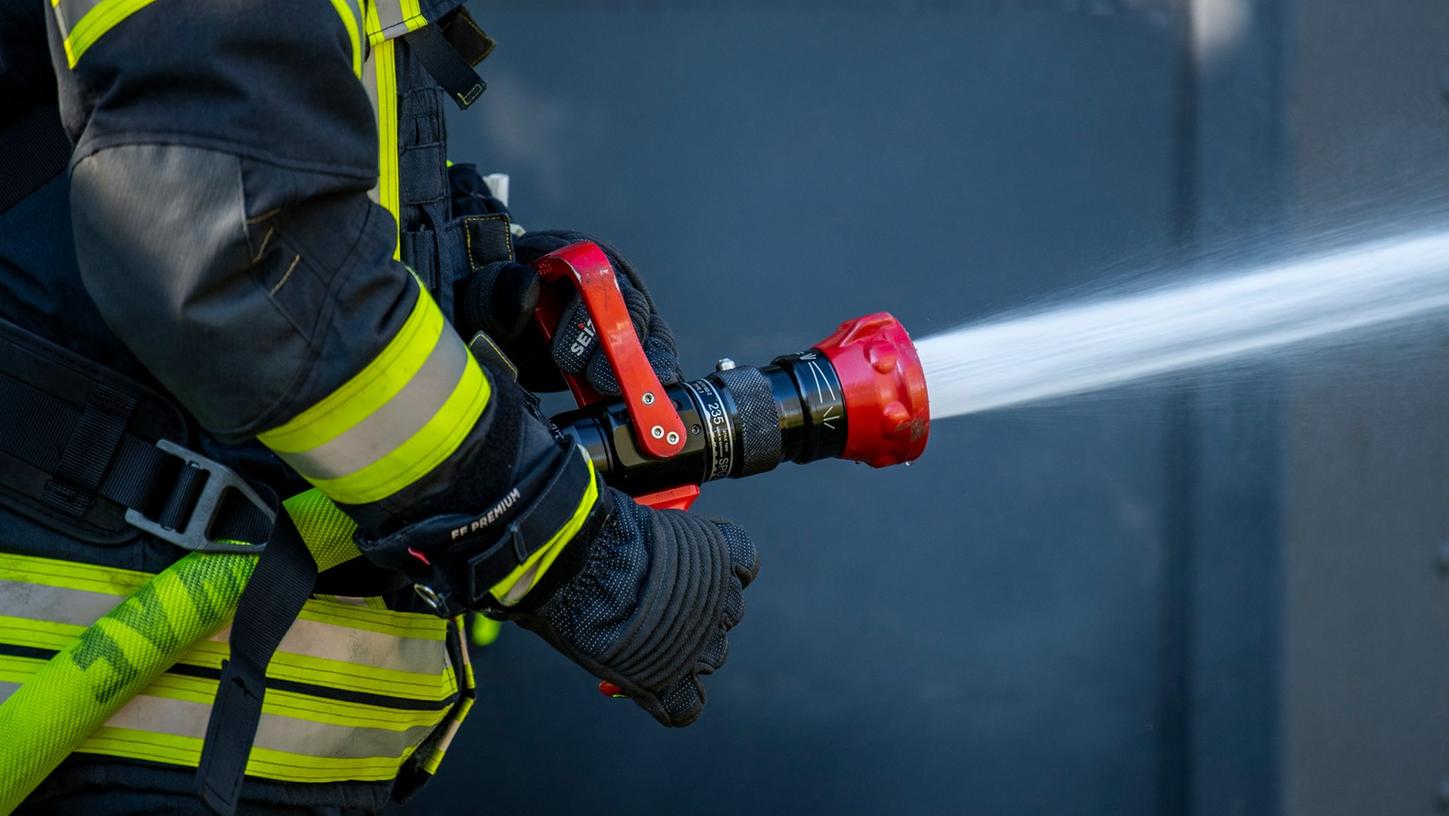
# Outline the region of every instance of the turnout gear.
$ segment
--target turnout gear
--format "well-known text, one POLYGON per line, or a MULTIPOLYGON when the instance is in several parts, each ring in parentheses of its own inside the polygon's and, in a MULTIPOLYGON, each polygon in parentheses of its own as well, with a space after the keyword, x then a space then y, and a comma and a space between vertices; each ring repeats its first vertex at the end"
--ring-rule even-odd
MULTIPOLYGON (((0 120, 0 138, 42 139, 47 150, 70 155, 70 175, 25 180, 36 191, 0 215, 46 228, 22 234, 0 230, 0 284, 21 296, 0 304, 0 316, 19 324, 0 367, 0 407, 27 406, 49 429, 31 439, 0 438, 0 589, 0 720, 7 732, 45 739, 45 700, 54 700, 74 754, 46 782, 45 807, 65 807, 66 785, 112 763, 150 791, 195 792, 223 814, 244 799, 290 805, 375 807, 407 795, 435 771, 474 695, 456 612, 474 608, 527 623, 584 666, 623 686, 663 721, 681 725, 699 714, 698 676, 718 667, 754 557, 742 535, 697 519, 670 521, 604 489, 587 456, 544 422, 497 355, 473 355, 451 324, 459 276, 515 259, 507 213, 446 166, 442 99, 470 105, 485 87, 472 68, 493 45, 455 0, 230 0, 191 6, 131 0, 0 0, 0 89, 34 85, 36 41, 47 35, 56 86, 23 98, 31 128, 0 120), (607 574, 623 580, 589 606, 590 587, 607 574), (104 689, 94 706, 60 690, 104 689), (210 633, 236 609, 230 632, 210 633), (56 142, 58 118, 74 151, 56 142)), ((678 377, 672 341, 632 269, 615 255, 645 345, 678 377)), ((0 773, 1 803, 25 794, 16 780, 51 761, 38 755, 0 773)), ((570 364, 606 382, 579 354, 570 364)))

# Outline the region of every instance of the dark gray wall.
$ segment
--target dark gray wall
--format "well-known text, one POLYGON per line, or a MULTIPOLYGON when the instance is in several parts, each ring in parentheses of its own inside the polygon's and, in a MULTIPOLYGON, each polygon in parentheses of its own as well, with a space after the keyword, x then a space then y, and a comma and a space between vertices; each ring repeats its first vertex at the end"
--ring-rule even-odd
MULTIPOLYGON (((1371 813, 1428 814, 1449 809, 1449 561, 1448 442, 1442 401, 1449 378, 1449 333, 1442 325, 1353 352, 1332 369, 1299 366, 1290 395, 1285 518, 1283 812, 1297 816, 1330 816, 1371 813)), ((1399 0, 1386 6, 1341 0, 1299 0, 1297 17, 1302 36, 1293 78, 1294 228, 1304 240, 1335 227, 1370 233, 1447 220, 1445 190, 1449 190, 1449 113, 1438 85, 1449 60, 1449 18, 1441 1, 1399 0)))
MULTIPOLYGON (((1267 367, 1222 385, 1141 388, 1094 399, 941 422, 916 467, 881 472, 830 462, 708 488, 700 508, 745 521, 761 544, 765 567, 701 723, 665 732, 629 704, 602 700, 588 677, 518 630, 476 655, 481 700, 437 781, 411 809, 420 813, 460 807, 502 813, 1271 813, 1279 798, 1281 543, 1281 371, 1267 367)), ((1085 2, 564 2, 474 9, 502 44, 482 70, 492 87, 476 108, 451 120, 452 157, 512 174, 514 214, 527 226, 590 229, 623 247, 646 273, 681 342, 687 372, 703 372, 721 354, 756 363, 819 339, 844 317, 891 309, 919 336, 1164 261, 1190 268, 1201 251, 1270 233, 1283 219, 1286 183, 1285 62, 1291 23, 1282 3, 1246 3, 1248 22, 1227 45, 1208 48, 1182 2, 1085 2)))

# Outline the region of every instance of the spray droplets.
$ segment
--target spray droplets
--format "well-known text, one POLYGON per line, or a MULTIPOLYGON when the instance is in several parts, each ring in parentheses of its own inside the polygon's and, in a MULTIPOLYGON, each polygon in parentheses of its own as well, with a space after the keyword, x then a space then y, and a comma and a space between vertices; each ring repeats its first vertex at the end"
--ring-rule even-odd
POLYGON ((924 339, 916 345, 927 376, 932 416, 936 419, 1102 390, 1146 378, 1261 354, 1290 346, 1449 312, 1449 233, 1419 235, 1355 246, 1328 254, 1075 304, 1014 318, 993 320, 924 339))

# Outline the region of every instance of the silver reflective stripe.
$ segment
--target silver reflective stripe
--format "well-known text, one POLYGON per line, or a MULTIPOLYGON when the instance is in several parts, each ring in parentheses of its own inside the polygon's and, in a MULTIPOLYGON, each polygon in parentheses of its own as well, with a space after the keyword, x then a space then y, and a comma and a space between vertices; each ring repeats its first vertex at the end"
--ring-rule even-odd
MULTIPOLYGON (((298 618, 286 633, 278 652, 432 676, 448 662, 446 641, 395 636, 364 629, 298 618)), ((80 626, 89 626, 124 600, 122 596, 22 582, 0 580, 0 615, 80 626)), ((230 630, 229 626, 210 639, 225 644, 230 630)))
POLYGON ((61 0, 54 8, 62 40, 68 38, 71 30, 85 15, 107 0, 61 0))
MULTIPOLYGON (((369 44, 366 58, 363 65, 362 80, 367 97, 371 105, 374 115, 374 120, 378 119, 378 86, 376 56, 376 52, 369 44)), ((369 198, 375 203, 380 203, 380 188, 381 180, 379 176, 379 181, 368 192, 369 198)))
POLYGON ((459 338, 445 326, 436 344, 423 364, 404 387, 388 401, 355 425, 332 440, 304 452, 278 454, 303 476, 311 480, 339 478, 361 470, 395 450, 421 430, 452 395, 464 372, 469 354, 459 338))
MULTIPOLYGON (((398 731, 379 728, 333 725, 274 714, 264 713, 260 719, 254 743, 255 747, 309 756, 347 758, 399 757, 426 738, 435 725, 417 725, 398 731)), ((105 726, 200 739, 204 738, 211 709, 210 704, 163 698, 142 694, 133 698, 106 722, 105 726)), ((0 703, 20 688, 17 683, 0 683, 0 703)))
POLYGON ((369 41, 366 29, 366 23, 365 10, 363 6, 363 0, 344 0, 345 4, 351 12, 356 25, 364 60, 369 50, 369 41))
POLYGON ((386 34, 393 33, 388 30, 395 26, 400 26, 403 21, 403 15, 401 0, 374 0, 375 7, 380 31, 386 34))
POLYGON ((81 626, 89 626, 123 601, 125 597, 81 590, 66 589, 42 584, 0 580, 0 615, 81 626))
MULTIPOLYGON (((448 660, 445 641, 393 636, 356 628, 299 619, 293 623, 278 648, 279 652, 333 660, 347 663, 421 674, 435 674, 448 660)), ((217 642, 226 643, 230 630, 229 626, 211 638, 217 642)))

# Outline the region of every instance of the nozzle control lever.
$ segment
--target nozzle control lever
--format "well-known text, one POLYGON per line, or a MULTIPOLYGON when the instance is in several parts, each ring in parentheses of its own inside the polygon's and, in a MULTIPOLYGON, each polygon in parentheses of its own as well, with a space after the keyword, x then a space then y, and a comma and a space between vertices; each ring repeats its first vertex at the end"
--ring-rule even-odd
MULTIPOLYGON (((686 433, 685 425, 645 355, 608 258, 596 244, 584 240, 547 254, 536 263, 535 268, 544 284, 540 292, 535 318, 545 338, 551 341, 553 330, 568 304, 566 285, 571 283, 579 295, 596 330, 596 336, 617 378, 639 450, 651 457, 664 460, 684 450, 686 433)), ((580 406, 604 400, 582 377, 565 374, 564 378, 580 406)))

